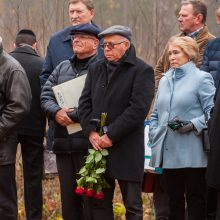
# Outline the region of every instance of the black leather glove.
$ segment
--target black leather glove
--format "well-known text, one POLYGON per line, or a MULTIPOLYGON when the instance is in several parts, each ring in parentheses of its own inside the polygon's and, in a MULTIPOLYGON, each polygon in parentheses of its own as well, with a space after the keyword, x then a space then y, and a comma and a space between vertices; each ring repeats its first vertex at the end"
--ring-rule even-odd
POLYGON ((194 130, 194 126, 192 122, 190 121, 178 120, 178 122, 182 125, 176 130, 180 133, 183 134, 191 131, 194 130))

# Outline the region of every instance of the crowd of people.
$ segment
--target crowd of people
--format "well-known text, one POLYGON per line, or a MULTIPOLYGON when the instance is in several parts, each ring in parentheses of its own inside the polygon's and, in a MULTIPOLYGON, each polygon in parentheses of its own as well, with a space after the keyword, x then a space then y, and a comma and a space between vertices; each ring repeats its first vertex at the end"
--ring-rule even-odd
MULTIPOLYGON (((17 146, 20 142, 23 166, 25 208, 27 220, 41 220, 43 203, 42 192, 43 157, 46 119, 48 120, 47 143, 46 147, 55 153, 56 157, 60 187, 62 214, 64 220, 114 220, 112 204, 116 179, 119 185, 126 210, 126 220, 143 220, 142 183, 144 172, 144 120, 150 114, 149 138, 152 154, 150 166, 163 169, 162 174, 156 174, 153 198, 156 220, 220 220, 220 177, 218 173, 220 153, 218 129, 220 118, 220 94, 219 90, 220 68, 220 38, 216 38, 209 32, 206 24, 207 6, 200 0, 185 0, 181 5, 178 18, 180 33, 170 38, 154 69, 144 61, 137 57, 135 47, 132 41, 132 30, 128 27, 118 24, 103 30, 92 21, 95 12, 93 0, 69 0, 69 17, 71 25, 52 35, 48 45, 45 59, 41 58, 37 51, 37 36, 31 29, 21 29, 17 34, 14 45, 15 49, 8 55, 3 49, 2 39, 0 38, 0 186, 0 220, 16 220, 18 215, 15 165, 17 146), (85 162, 89 149, 102 152, 107 149, 108 154, 104 176, 108 186, 99 191, 105 196, 101 199, 94 198, 91 190, 88 196, 73 192, 79 185, 79 173, 85 162), (54 87, 84 75, 87 76, 77 106, 61 106, 54 92, 54 87), (208 125, 210 152, 204 148, 203 134, 208 125), (67 127, 76 124, 81 124, 81 130, 69 133, 67 127), (101 118, 102 113, 106 113, 106 120, 103 126, 101 118)), ((95 184, 97 169, 93 177, 84 180, 95 184)), ((220 9, 216 10, 216 20, 219 25, 220 9)), ((93 158, 99 162, 101 158, 93 158)))

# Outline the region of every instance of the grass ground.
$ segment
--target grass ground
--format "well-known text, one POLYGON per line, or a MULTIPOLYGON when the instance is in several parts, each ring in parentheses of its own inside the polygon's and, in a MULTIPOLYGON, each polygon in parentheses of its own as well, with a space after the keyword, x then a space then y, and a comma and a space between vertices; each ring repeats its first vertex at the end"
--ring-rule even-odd
MULTIPOLYGON (((43 208, 43 219, 41 220, 62 220, 61 213, 60 195, 59 192, 59 181, 57 176, 53 177, 55 178, 49 179, 44 179, 43 182, 43 199, 44 203, 43 208)), ((24 202, 23 191, 23 183, 22 166, 20 150, 18 150, 16 168, 17 175, 16 180, 17 178, 18 200, 18 215, 19 215, 18 219, 21 220, 25 220, 24 202)), ((150 194, 143 193, 143 200, 144 216, 144 220, 155 220, 152 205, 152 195, 150 194)), ((122 201, 120 191, 118 187, 117 186, 114 198, 114 204, 117 203, 122 203, 122 201)), ((114 220, 125 220, 124 216, 118 216, 114 218, 116 219, 114 220)))

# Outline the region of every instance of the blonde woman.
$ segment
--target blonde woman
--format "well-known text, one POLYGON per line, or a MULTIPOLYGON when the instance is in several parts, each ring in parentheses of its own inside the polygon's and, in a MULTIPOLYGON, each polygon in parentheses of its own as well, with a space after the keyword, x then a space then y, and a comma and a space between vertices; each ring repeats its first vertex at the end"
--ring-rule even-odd
POLYGON ((171 68, 165 73, 164 77, 160 81, 153 112, 150 121, 150 126, 149 139, 152 144, 152 154, 151 165, 155 167, 163 167, 169 198, 169 205, 170 211, 169 220, 184 220, 185 212, 185 196, 187 204, 189 219, 198 220, 205 220, 205 192, 206 188, 205 179, 205 174, 207 163, 207 155, 203 150, 201 132, 205 125, 204 115, 209 113, 213 105, 213 98, 215 91, 214 83, 211 74, 201 71, 195 66, 198 59, 198 47, 195 41, 189 37, 172 37, 169 42, 169 60, 171 68))

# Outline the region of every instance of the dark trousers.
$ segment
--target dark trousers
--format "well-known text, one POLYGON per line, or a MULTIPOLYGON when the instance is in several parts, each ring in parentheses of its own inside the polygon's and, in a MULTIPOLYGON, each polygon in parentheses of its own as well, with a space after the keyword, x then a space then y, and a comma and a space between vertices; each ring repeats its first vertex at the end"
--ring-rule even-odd
POLYGON ((188 220, 206 220, 206 185, 205 176, 206 168, 185 168, 183 169, 165 169, 164 171, 169 199, 169 210, 170 208, 169 220, 184 220, 185 214, 185 196, 186 198, 187 205, 188 211, 188 220))
MULTIPOLYGON (((134 182, 128 181, 118 180, 126 210, 126 220, 142 220, 143 218, 142 198, 141 197, 141 182, 134 182)), ((92 220, 112 220, 114 219, 113 212, 112 202, 114 194, 115 185, 115 181, 116 180, 107 178, 107 182, 109 183, 111 187, 103 190, 105 196, 104 199, 100 200, 92 199, 92 211, 91 215, 92 217, 93 215, 92 220)))
MULTIPOLYGON (((217 205, 217 190, 211 187, 207 186, 207 220, 214 220, 216 219, 217 205)), ((220 218, 218 219, 220 220, 220 218)))
POLYGON ((89 219, 90 217, 90 213, 88 203, 88 199, 84 196, 77 195, 74 191, 77 186, 76 179, 80 177, 77 174, 82 166, 84 165, 85 157, 87 153, 79 153, 73 152, 75 153, 65 154, 56 154, 56 158, 59 177, 61 193, 62 213, 63 219, 66 220, 78 220, 89 219))
POLYGON ((163 174, 157 175, 155 175, 155 185, 153 195, 153 199, 155 212, 156 220, 168 220, 169 212, 168 195, 166 187, 165 175, 163 174))
POLYGON ((11 165, 1 165, 0 168, 0 219, 3 220, 17 220, 17 195, 15 177, 15 165, 13 164, 11 165))
POLYGON ((217 211, 215 220, 220 220, 220 190, 217 190, 217 211))
POLYGON ((42 218, 42 185, 43 163, 43 137, 31 136, 22 135, 18 135, 18 141, 21 145, 22 160, 23 164, 24 186, 24 197, 25 203, 26 219, 29 220, 41 220, 42 218))

